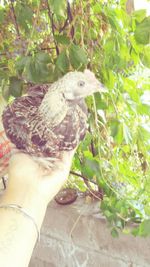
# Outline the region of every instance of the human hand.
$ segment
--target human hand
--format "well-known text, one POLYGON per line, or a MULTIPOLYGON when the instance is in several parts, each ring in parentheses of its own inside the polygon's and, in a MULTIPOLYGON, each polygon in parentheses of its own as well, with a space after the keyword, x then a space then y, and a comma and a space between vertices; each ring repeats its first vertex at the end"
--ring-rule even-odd
POLYGON ((9 178, 8 186, 7 190, 12 197, 16 196, 17 202, 22 201, 22 196, 27 197, 29 201, 31 196, 36 195, 36 198, 42 200, 47 205, 48 203, 58 192, 67 179, 69 174, 70 169, 72 160, 75 150, 68 152, 63 152, 61 159, 57 161, 54 168, 49 173, 45 173, 38 163, 34 161, 32 157, 28 155, 22 153, 18 153, 12 156, 11 160, 10 160, 8 176, 9 178))
MULTIPOLYGON (((13 261, 14 266, 28 266, 35 243, 37 239, 37 229, 40 230, 46 211, 48 203, 57 193, 68 177, 73 156, 75 151, 63 152, 62 157, 56 164, 52 171, 46 173, 36 161, 30 156, 19 152, 13 155, 10 161, 8 176, 8 183, 6 191, 5 191, 1 200, 1 207, 8 207, 7 209, 3 208, 0 209, 1 215, 0 240, 1 241, 0 246, 3 247, 2 244, 7 245, 7 250, 3 253, 2 248, 0 251, 0 266, 11 266, 13 261), (15 209, 9 208, 12 204, 16 206, 16 205, 21 207, 19 212, 15 209), (23 209, 29 216, 24 216, 23 209), (8 252, 8 257, 6 257, 6 251, 8 252)), ((39 230, 38 235, 39 237, 39 230)))

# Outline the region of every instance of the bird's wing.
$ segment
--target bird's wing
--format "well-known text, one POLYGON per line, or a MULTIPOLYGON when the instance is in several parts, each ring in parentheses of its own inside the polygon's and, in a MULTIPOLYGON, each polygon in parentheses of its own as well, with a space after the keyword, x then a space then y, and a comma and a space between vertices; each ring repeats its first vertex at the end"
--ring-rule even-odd
MULTIPOLYGON (((44 90, 44 94, 34 94, 38 91, 35 86, 34 89, 28 96, 25 96, 15 99, 13 103, 8 106, 5 110, 3 114, 3 122, 7 137, 15 144, 17 148, 27 152, 28 153, 40 157, 51 157, 58 158, 61 150, 71 150, 77 146, 80 140, 82 140, 85 134, 87 128, 86 125, 86 121, 87 117, 85 103, 73 104, 73 103, 67 106, 64 102, 60 102, 59 93, 58 95, 58 100, 54 94, 54 99, 50 98, 52 107, 55 108, 60 109, 60 115, 56 113, 57 116, 53 116, 54 124, 51 128, 50 116, 51 118, 51 109, 47 110, 47 112, 39 112, 39 108, 43 102, 43 108, 45 108, 47 103, 47 98, 44 90), (53 100, 55 100, 54 105, 52 105, 53 100), (43 100, 46 101, 44 104, 43 100)), ((44 111, 44 109, 40 110, 44 111)))
POLYGON ((27 142, 30 132, 30 128, 32 121, 34 118, 37 111, 37 107, 39 106, 43 98, 39 97, 23 96, 23 97, 16 98, 12 104, 8 105, 4 111, 2 116, 4 128, 7 136, 16 146, 17 148, 21 149, 25 149, 27 144, 27 142))
MULTIPOLYGON (((7 136, 11 141, 11 142, 15 144, 17 148, 22 150, 30 154, 43 157, 43 156, 48 157, 56 155, 58 152, 58 143, 59 141, 57 137, 43 118, 39 115, 38 109, 42 101, 45 94, 39 94, 35 96, 34 92, 32 90, 32 95, 27 96, 23 96, 16 99, 9 105, 5 109, 2 116, 4 128, 7 136)), ((36 93, 36 87, 34 87, 36 93)))
POLYGON ((27 152, 33 155, 35 155, 39 157, 57 157, 59 146, 59 139, 52 130, 48 127, 47 126, 44 121, 37 116, 34 121, 34 125, 31 126, 32 129, 30 133, 30 139, 27 148, 26 147, 27 152))
POLYGON ((71 150, 76 147, 79 143, 84 137, 87 129, 87 124, 86 122, 87 118, 87 114, 83 112, 79 105, 75 105, 74 107, 70 107, 68 110, 67 114, 64 119, 59 125, 54 128, 54 132, 55 134, 59 139, 59 150, 71 150))
POLYGON ((45 84, 43 85, 38 85, 32 86, 27 89, 27 94, 30 96, 35 97, 39 96, 37 97, 44 97, 44 96, 47 92, 49 88, 51 85, 49 84, 45 84))
POLYGON ((59 158, 60 154, 61 151, 70 150, 74 149, 84 137, 87 129, 86 118, 87 120, 87 114, 83 112, 83 110, 78 105, 74 105, 69 108, 67 113, 63 121, 53 128, 49 127, 45 121, 43 121, 42 117, 40 120, 39 113, 37 118, 35 117, 34 121, 34 125, 31 126, 32 128, 31 132, 32 134, 31 138, 30 138, 32 145, 28 145, 27 150, 28 153, 41 157, 59 158))
POLYGON ((11 104, 7 106, 2 115, 3 123, 7 137, 15 144, 17 148, 22 149, 26 149, 31 131, 31 125, 32 125, 36 115, 38 108, 40 105, 47 91, 48 91, 49 85, 45 84, 47 85, 39 85, 33 86, 28 88, 27 93, 29 95, 16 98, 11 104))

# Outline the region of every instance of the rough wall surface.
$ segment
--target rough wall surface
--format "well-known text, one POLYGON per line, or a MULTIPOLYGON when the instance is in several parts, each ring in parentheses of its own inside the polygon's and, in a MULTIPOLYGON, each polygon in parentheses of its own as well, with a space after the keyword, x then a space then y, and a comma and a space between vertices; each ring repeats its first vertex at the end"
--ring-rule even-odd
POLYGON ((111 238, 110 229, 108 228, 105 220, 99 213, 99 206, 98 202, 87 204, 84 203, 84 199, 80 198, 73 204, 66 206, 61 206, 54 202, 49 205, 45 218, 41 232, 41 241, 35 248, 29 267, 104 267, 150 267, 150 238, 141 238, 120 234, 119 238, 111 238))

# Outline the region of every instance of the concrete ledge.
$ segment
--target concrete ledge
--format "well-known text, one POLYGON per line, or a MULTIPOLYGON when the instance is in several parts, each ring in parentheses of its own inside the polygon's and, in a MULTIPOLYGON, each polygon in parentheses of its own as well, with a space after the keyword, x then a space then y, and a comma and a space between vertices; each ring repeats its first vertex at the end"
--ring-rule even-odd
POLYGON ((48 208, 41 232, 41 240, 34 251, 29 267, 104 267, 150 267, 150 238, 143 238, 120 234, 119 238, 112 238, 110 231, 107 227, 106 220, 99 214, 99 203, 97 202, 86 204, 84 198, 80 198, 73 204, 65 206, 59 205, 53 201, 48 208))

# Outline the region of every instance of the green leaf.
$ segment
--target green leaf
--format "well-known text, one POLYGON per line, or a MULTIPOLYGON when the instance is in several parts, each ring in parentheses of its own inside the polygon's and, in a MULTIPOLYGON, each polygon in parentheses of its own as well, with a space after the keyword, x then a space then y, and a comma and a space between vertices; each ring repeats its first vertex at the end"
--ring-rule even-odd
POLYGON ((135 237, 139 235, 139 227, 135 227, 131 232, 134 237, 135 235, 135 237))
POLYGON ((112 217, 113 213, 106 209, 103 213, 108 219, 112 217))
POLYGON ((150 103, 147 102, 146 104, 141 104, 137 106, 137 112, 142 115, 148 115, 149 117, 150 113, 150 103))
POLYGON ((132 17, 136 17, 135 18, 137 22, 142 22, 146 16, 146 9, 139 9, 141 10, 137 10, 132 13, 132 17))
POLYGON ((110 24, 112 27, 112 28, 117 29, 119 25, 119 29, 120 28, 119 23, 118 23, 116 15, 114 10, 110 9, 107 14, 108 15, 108 19, 110 24))
POLYGON ((69 69, 69 60, 67 56, 66 51, 64 51, 57 57, 56 64, 56 65, 58 68, 62 73, 66 73, 69 69))
POLYGON ((0 83, 1 83, 3 79, 7 79, 8 76, 6 72, 2 69, 0 69, 0 83))
POLYGON ((23 3, 20 3, 18 2, 15 8, 16 13, 17 21, 22 28, 27 32, 29 31, 29 24, 32 24, 33 11, 30 7, 23 3))
POLYGON ((19 79, 16 77, 10 77, 9 82, 10 80, 9 87, 9 91, 12 96, 17 97, 21 96, 23 88, 23 82, 19 79))
POLYGON ((99 93, 95 93, 94 95, 96 106, 97 111, 99 109, 105 110, 104 109, 106 110, 107 109, 107 105, 106 102, 102 101, 101 96, 99 93))
MULTIPOLYGON (((145 205, 144 211, 145 210, 146 215, 150 216, 150 208, 149 203, 146 207, 145 205)), ((149 180, 149 182, 150 182, 150 181, 149 180)))
POLYGON ((98 177, 100 173, 99 166, 99 162, 94 158, 93 158, 92 154, 87 151, 85 151, 84 154, 85 156, 84 161, 81 167, 82 171, 82 174, 86 176, 84 177, 89 177, 87 178, 91 179, 95 176, 97 176, 98 177))
POLYGON ((32 57, 26 66, 25 71, 24 73, 27 79, 27 80, 31 81, 35 83, 50 82, 52 81, 53 77, 53 66, 51 63, 51 57, 47 54, 42 52, 38 52, 35 56, 32 57))
POLYGON ((55 65, 55 66, 53 74, 53 81, 57 81, 61 76, 62 78, 62 73, 60 69, 55 65))
POLYGON ((149 43, 150 43, 150 16, 146 18, 143 21, 137 25, 134 35, 137 42, 141 44, 145 45, 149 43))
POLYGON ((114 137, 117 135, 120 122, 119 124, 119 122, 116 118, 115 120, 111 121, 110 126, 111 132, 111 136, 114 137))
POLYGON ((69 45, 70 43, 70 42, 69 38, 65 35, 55 35, 55 40, 59 43, 63 45, 69 45))
POLYGON ((150 219, 146 219, 148 220, 145 220, 140 224, 139 229, 139 235, 145 237, 149 236, 150 234, 150 219))
POLYGON ((136 81, 130 78, 125 78, 124 81, 124 90, 127 91, 131 99, 135 101, 136 102, 140 101, 139 94, 137 87, 136 81))
POLYGON ((5 17, 5 10, 4 9, 0 9, 0 24, 3 24, 5 17))
POLYGON ((94 14, 101 13, 102 9, 102 7, 101 3, 97 3, 93 5, 92 9, 94 13, 94 14))
POLYGON ((132 140, 131 133, 129 128, 124 122, 123 124, 123 133, 126 144, 130 144, 132 140))
POLYGON ((46 64, 51 63, 51 58, 49 54, 42 52, 40 52, 35 55, 36 60, 40 62, 41 63, 46 64))
POLYGON ((4 85, 6 86, 3 86, 2 91, 2 95, 5 100, 8 101, 10 96, 10 89, 8 85, 4 85))
POLYGON ((25 78, 29 81, 31 81, 35 83, 50 82, 52 81, 53 75, 53 66, 51 62, 51 58, 49 54, 43 52, 39 52, 33 56, 26 56, 20 57, 16 63, 16 70, 17 70, 19 74, 24 74, 25 78))
POLYGON ((111 233, 112 237, 117 238, 119 237, 119 234, 117 230, 115 229, 117 228, 113 228, 111 231, 111 233))
POLYGON ((150 127, 146 124, 142 124, 138 126, 138 131, 139 137, 138 135, 139 140, 150 140, 150 127))
POLYGON ((150 45, 146 45, 143 49, 141 56, 140 55, 142 63, 147 67, 150 68, 150 45))
POLYGON ((18 73, 19 74, 21 75, 24 70, 29 63, 30 65, 31 58, 32 60, 31 56, 23 56, 21 57, 16 61, 15 66, 18 73))
POLYGON ((67 0, 49 0, 49 3, 53 11, 56 15, 56 16, 60 16, 64 17, 65 15, 66 1, 67 0))
POLYGON ((77 45, 72 44, 69 50, 70 61, 72 66, 73 66, 74 69, 78 69, 79 68, 83 65, 87 65, 88 61, 87 55, 85 51, 85 50, 77 45))
POLYGON ((121 144, 123 140, 123 136, 124 138, 123 133, 123 125, 121 122, 118 126, 118 128, 117 133, 115 137, 115 142, 116 140, 117 144, 121 144))

